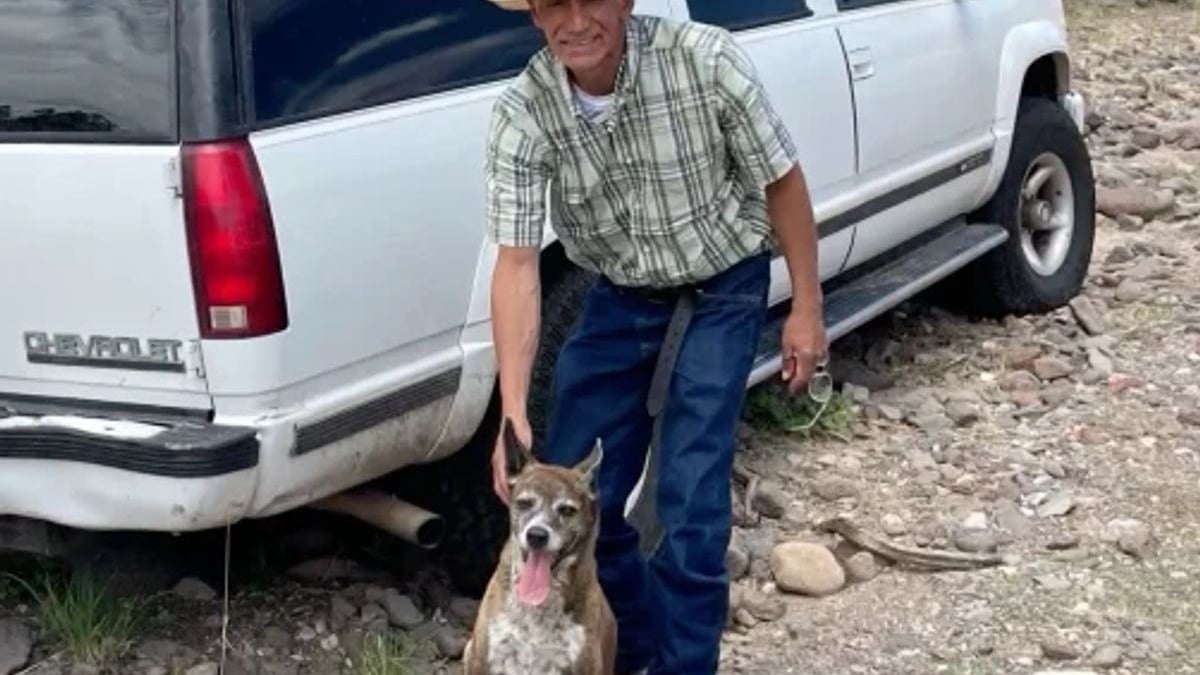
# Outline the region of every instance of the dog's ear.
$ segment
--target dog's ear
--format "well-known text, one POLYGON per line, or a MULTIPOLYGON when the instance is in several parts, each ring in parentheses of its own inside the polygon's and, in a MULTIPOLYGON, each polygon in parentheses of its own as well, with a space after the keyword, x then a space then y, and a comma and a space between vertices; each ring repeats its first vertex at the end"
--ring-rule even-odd
POLYGON ((593 485, 603 458, 604 453, 603 446, 601 439, 597 438, 592 450, 587 457, 586 457, 575 466, 574 470, 581 474, 585 482, 589 485, 593 485))
POLYGON ((512 480, 524 470, 526 466, 533 462, 534 458, 529 448, 524 445, 518 438, 512 420, 506 416, 503 433, 508 480, 512 480))

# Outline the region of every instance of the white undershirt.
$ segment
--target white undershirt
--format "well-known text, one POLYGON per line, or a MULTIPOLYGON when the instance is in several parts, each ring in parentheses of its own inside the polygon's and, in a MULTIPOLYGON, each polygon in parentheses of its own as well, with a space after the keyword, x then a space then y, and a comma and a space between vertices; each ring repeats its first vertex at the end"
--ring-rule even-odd
POLYGON ((601 117, 610 107, 612 100, 612 95, 597 96, 589 94, 576 86, 573 88, 574 96, 587 117, 593 121, 601 117))

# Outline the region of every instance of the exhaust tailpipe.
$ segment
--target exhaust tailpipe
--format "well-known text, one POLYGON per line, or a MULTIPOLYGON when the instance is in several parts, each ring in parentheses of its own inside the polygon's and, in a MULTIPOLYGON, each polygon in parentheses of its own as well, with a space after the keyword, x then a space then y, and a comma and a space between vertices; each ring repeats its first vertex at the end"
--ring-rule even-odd
POLYGON ((432 549, 440 544, 445 533, 444 518, 409 502, 379 491, 365 490, 335 494, 313 503, 312 507, 321 510, 346 514, 357 518, 424 549, 432 549))

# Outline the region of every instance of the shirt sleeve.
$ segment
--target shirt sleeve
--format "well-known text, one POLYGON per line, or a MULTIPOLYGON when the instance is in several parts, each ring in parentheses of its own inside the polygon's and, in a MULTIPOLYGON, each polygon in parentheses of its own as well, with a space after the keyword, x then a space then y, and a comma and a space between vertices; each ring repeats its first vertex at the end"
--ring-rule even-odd
POLYGON ((488 236, 496 245, 522 247, 538 247, 542 242, 546 212, 546 189, 550 174, 546 142, 537 140, 513 118, 513 114, 500 107, 493 114, 488 136, 485 165, 487 229, 488 236))
POLYGON ((731 36, 727 36, 716 55, 716 91, 721 104, 721 124, 727 137, 727 145, 735 164, 746 182, 756 188, 762 188, 785 175, 798 161, 798 155, 790 133, 772 105, 749 56, 731 36))

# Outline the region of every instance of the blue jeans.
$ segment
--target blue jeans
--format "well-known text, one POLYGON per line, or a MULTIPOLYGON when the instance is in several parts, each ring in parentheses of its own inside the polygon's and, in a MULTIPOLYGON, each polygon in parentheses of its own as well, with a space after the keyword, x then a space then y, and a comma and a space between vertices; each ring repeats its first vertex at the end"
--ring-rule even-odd
POLYGON ((650 561, 640 555, 638 533, 625 521, 624 506, 643 469, 654 426, 646 410, 647 392, 673 304, 649 300, 600 278, 587 294, 580 323, 558 356, 551 418, 541 459, 554 464, 573 465, 584 457, 599 436, 606 450, 599 474, 601 521, 597 550, 600 582, 619 622, 618 672, 627 672, 649 665, 651 673, 698 675, 716 672, 728 608, 728 575, 724 564, 731 531, 731 475, 737 425, 743 405, 746 385, 765 318, 770 275, 769 256, 760 253, 700 285, 694 315, 680 350, 662 416, 657 510, 664 529, 663 541, 650 561))

